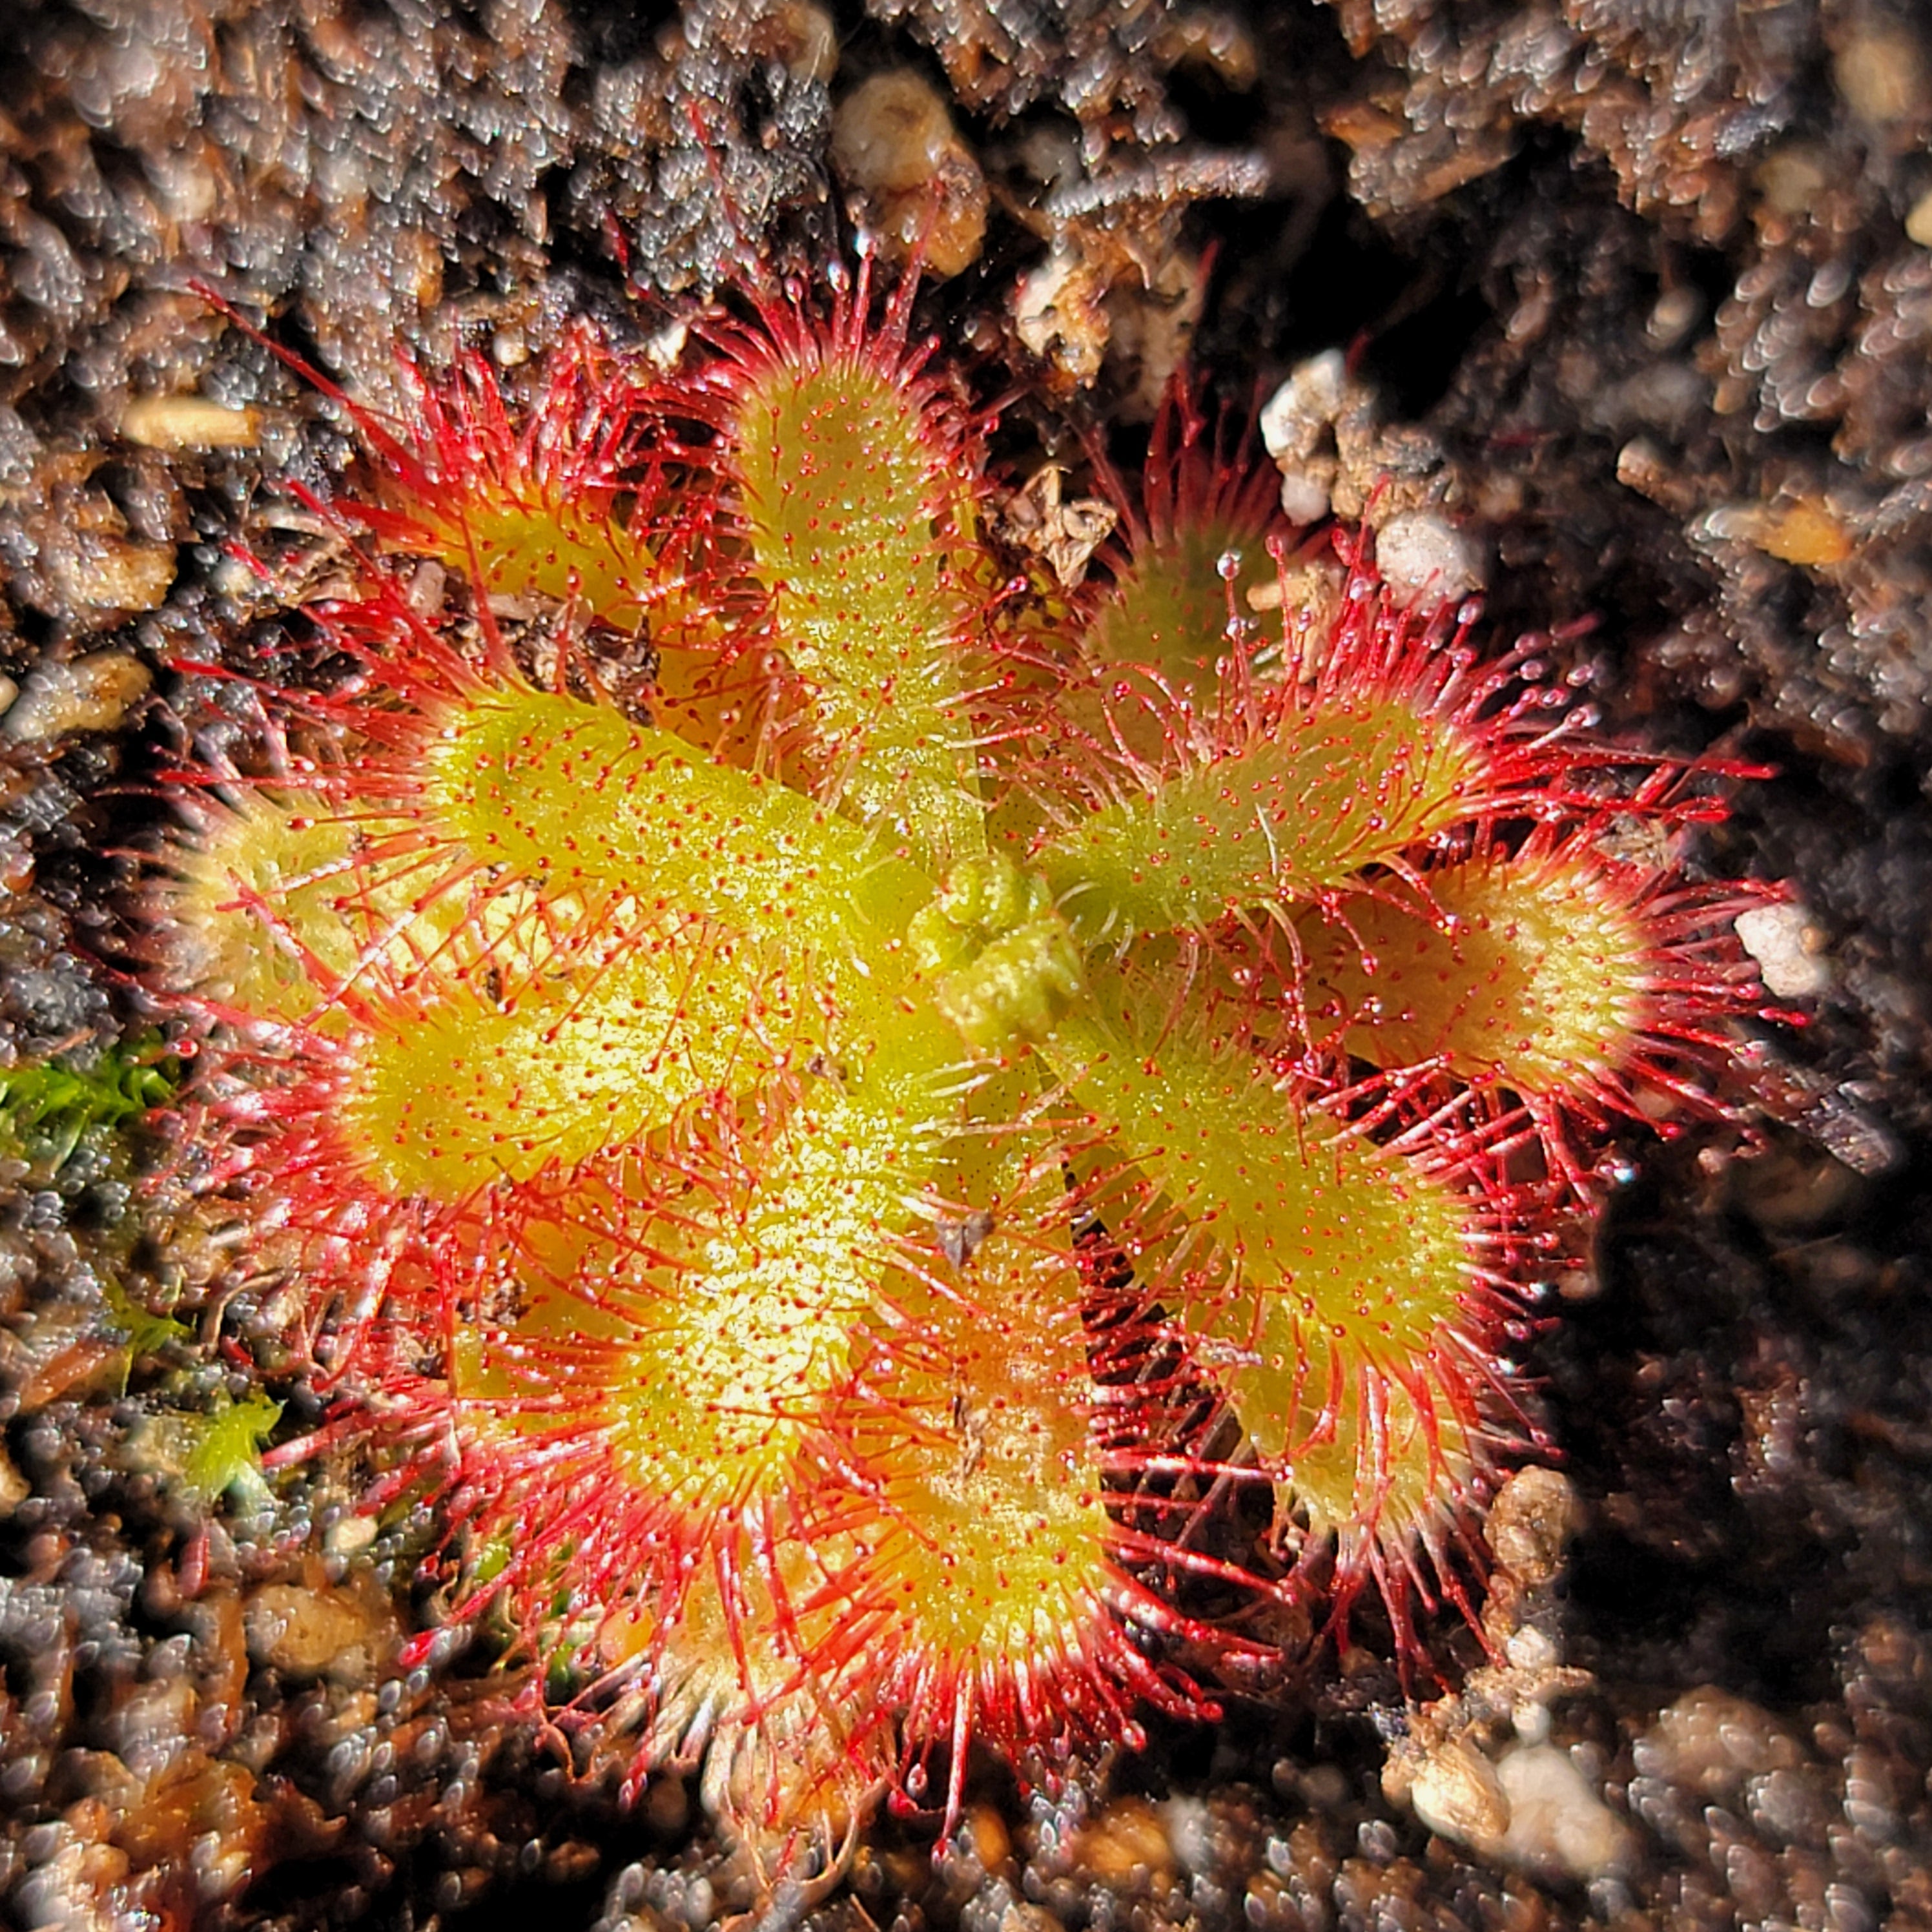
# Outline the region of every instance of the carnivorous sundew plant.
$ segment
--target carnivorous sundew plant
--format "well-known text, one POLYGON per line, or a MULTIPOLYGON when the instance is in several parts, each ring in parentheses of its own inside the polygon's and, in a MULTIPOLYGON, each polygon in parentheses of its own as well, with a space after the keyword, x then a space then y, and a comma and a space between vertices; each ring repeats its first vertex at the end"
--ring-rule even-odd
POLYGON ((1692 880, 1664 856, 1687 821, 1720 814, 1705 772, 1606 743, 1532 644, 1486 658, 1469 609, 1402 603, 1378 583, 1366 536, 1339 534, 1340 591, 1323 608, 1256 620, 1247 592, 1287 576, 1268 485, 1219 454, 1184 398, 1170 405, 1102 569, 1076 587, 993 543, 985 428, 862 280, 821 304, 772 293, 700 327, 670 374, 575 334, 515 403, 480 359, 417 384, 412 420, 359 418, 365 458, 327 512, 352 587, 310 608, 311 674, 259 689, 262 741, 246 759, 196 754, 156 896, 176 1030, 199 1039, 191 1098, 212 1193, 242 1205, 261 1256, 300 1285, 302 1358, 329 1411, 270 1468, 354 1441, 384 1470, 374 1502, 419 1484, 440 1501, 460 1612, 496 1618, 551 1691, 634 1716, 640 1764, 706 1742, 715 1796, 748 1822, 848 1814, 873 1790, 921 1796, 942 1762, 954 1810, 972 1740, 1034 1757, 1133 1730, 1137 1708, 1209 1712, 1200 1660, 1252 1640, 1195 1618, 1241 1591, 1312 1604, 1459 1588, 1484 1496, 1525 1428, 1506 1345, 1598 1189, 1592 1171, 1613 1121, 1712 1109, 1733 1020, 1763 1000, 1730 925, 1765 889, 1692 880), (1203 1526, 1228 1497, 1272 1497, 1272 1530, 1248 1548, 1203 1526))

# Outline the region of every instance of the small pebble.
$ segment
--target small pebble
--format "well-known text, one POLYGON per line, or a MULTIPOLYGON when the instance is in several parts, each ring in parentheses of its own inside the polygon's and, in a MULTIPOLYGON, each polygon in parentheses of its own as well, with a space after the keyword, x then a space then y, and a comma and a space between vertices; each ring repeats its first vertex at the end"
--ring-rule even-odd
POLYGON ((1497 1564, 1523 1583, 1533 1586, 1550 1581, 1561 1565, 1564 1548, 1574 1526, 1575 1497, 1569 1480, 1556 1471, 1532 1466, 1514 1474, 1500 1491, 1490 1515, 1487 1536, 1497 1564))
POLYGON ((1258 424, 1267 452, 1277 463, 1305 456, 1315 448, 1322 434, 1342 406, 1347 386, 1347 362, 1342 350, 1334 348, 1299 363, 1262 409, 1258 424))
POLYGON ((1832 179, 1830 157, 1821 149, 1807 143, 1793 143, 1771 153, 1757 170, 1756 182, 1770 209, 1783 216, 1796 216, 1807 214, 1826 190, 1832 179))
POLYGON ((837 68, 839 52, 837 24, 829 13, 809 0, 784 0, 772 15, 780 30, 783 57, 788 70, 796 77, 823 83, 830 80, 837 68))
POLYGON ((368 1549, 376 1537, 378 1526, 374 1517, 361 1515, 346 1515, 332 1523, 325 1536, 325 1548, 328 1556, 344 1557, 352 1556, 368 1549))
POLYGON ((1376 561, 1382 574, 1394 590, 1446 603, 1482 588, 1485 575, 1475 544, 1439 514, 1418 510, 1394 517, 1376 532, 1376 561))
POLYGON ((1907 238, 1919 247, 1932 248, 1932 190, 1929 190, 1916 201, 1906 215, 1904 226, 1907 238))
POLYGON ((940 280, 957 274, 977 259, 983 244, 988 202, 987 187, 978 162, 959 136, 944 100, 922 77, 908 69, 874 74, 839 105, 834 118, 831 158, 839 174, 868 200, 875 223, 897 260, 918 257, 927 273, 940 280))
POLYGON ((1758 964, 1766 990, 1777 998, 1798 998, 1819 996, 1828 990, 1833 981, 1830 964, 1824 952, 1824 936, 1800 905, 1784 904, 1753 908, 1739 915, 1733 923, 1740 943, 1758 964))
POLYGON ((76 730, 114 730, 152 683, 148 668, 128 652, 103 651, 68 662, 44 664, 29 677, 5 714, 3 728, 6 735, 20 744, 43 743, 76 730))
POLYGON ((65 604, 92 614, 113 613, 136 614, 158 608, 166 599, 176 577, 177 557, 172 544, 133 542, 111 533, 85 532, 46 556, 46 567, 50 580, 65 604))
POLYGON ((1145 1798, 1129 1797, 1115 1800, 1070 1842, 1067 1850, 1070 1868, 1088 1881, 1115 1884, 1142 1875, 1174 1869, 1177 1860, 1161 1815, 1145 1798))
POLYGON ((1880 26, 1854 14, 1855 28, 1838 50, 1833 62, 1833 75, 1844 102, 1859 118, 1882 128, 1916 118, 1927 110, 1928 87, 1926 66, 1918 37, 1904 25, 1880 26))
POLYGON ((194 396, 140 398, 129 403, 122 417, 122 434, 130 441, 162 449, 215 449, 254 447, 260 440, 260 412, 250 408, 233 409, 194 396))
POLYGON ((1548 1744, 1525 1745, 1505 1753, 1496 1766, 1496 1776, 1508 1803, 1509 1823, 1498 1848, 1503 1858, 1533 1871, 1586 1882, 1616 1874, 1628 1862, 1630 1850, 1628 1831, 1563 1751, 1548 1744))
POLYGON ((1329 490, 1318 478, 1302 470, 1284 471, 1280 500, 1283 515, 1292 524, 1304 527, 1319 521, 1327 515, 1331 504, 1329 490))
POLYGON ((1776 505, 1744 504, 1721 506, 1692 524, 1691 537, 1744 542, 1783 562, 1810 568, 1822 568, 1844 562, 1852 555, 1855 545, 1844 524, 1822 500, 1802 499, 1776 505))
POLYGON ((1105 307, 1107 277, 1076 248, 1064 241, 1056 244, 1044 261, 1020 276, 1014 290, 1013 316, 1016 333, 1028 351, 1076 384, 1090 382, 1097 375, 1107 346, 1110 327, 1105 307))
POLYGON ((322 1676, 351 1686, 372 1682, 377 1672, 382 1634, 361 1598, 347 1590, 270 1582, 255 1591, 244 1606, 244 1616, 250 1654, 256 1662, 272 1666, 290 1677, 305 1680, 322 1676))
POLYGON ((0 1449, 0 1516, 10 1515, 31 1493, 30 1486, 4 1449, 0 1449))
POLYGON ((1511 1823, 1511 1807, 1493 1766, 1480 1751, 1462 1741, 1450 1741, 1430 1751, 1414 1772, 1408 1796, 1416 1816, 1430 1828, 1447 1838, 1480 1849, 1498 1844, 1511 1823))
POLYGON ((1348 389, 1346 359, 1340 350, 1331 350, 1306 359, 1294 368, 1263 408, 1258 424, 1265 448, 1283 473, 1280 502, 1284 515, 1299 526, 1318 522, 1329 514, 1336 468, 1335 458, 1322 452, 1335 418, 1343 406, 1348 389))
POLYGON ((1655 347, 1666 351, 1676 347, 1696 322, 1702 312, 1702 299, 1693 288, 1681 286, 1665 291, 1654 307, 1646 326, 1646 334, 1655 347))

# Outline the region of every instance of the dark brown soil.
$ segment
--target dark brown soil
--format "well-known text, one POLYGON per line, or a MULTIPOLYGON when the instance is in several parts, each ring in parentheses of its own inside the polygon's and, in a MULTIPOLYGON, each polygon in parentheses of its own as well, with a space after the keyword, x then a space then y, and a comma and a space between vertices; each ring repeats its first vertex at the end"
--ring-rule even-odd
POLYGON ((275 1323, 237 1258, 172 1240, 154 1147, 100 1127, 0 1168, 0 1898, 24 1926, 710 1924, 1035 1932, 1066 1928, 1780 1927, 1849 1932, 1932 1924, 1932 28, 1908 0, 1285 0, 1246 8, 1130 0, 691 1, 682 8, 560 0, 10 0, 0 20, 0 664, 22 692, 0 727, 0 1056, 87 1055, 142 1028, 129 886, 188 689, 175 664, 274 651, 277 605, 228 549, 287 478, 325 487, 352 448, 340 418, 209 301, 206 284, 373 404, 393 394, 399 345, 436 360, 479 344, 513 368, 582 314, 640 344, 758 256, 809 276, 904 213, 829 162, 835 112, 871 74, 909 68, 952 110, 932 214, 966 266, 921 293, 919 314, 989 399, 1010 391, 998 453, 1017 476, 1097 426, 1126 464, 1178 359, 1238 410, 1330 347, 1352 352, 1358 473, 1452 515, 1480 549, 1496 631, 1548 630, 1617 728, 1676 749, 1717 746, 1777 766, 1708 842, 1712 868, 1790 881, 1822 938, 1832 982, 1802 1033, 1766 1027, 1737 1096, 1765 1146, 1740 1160, 1731 1133, 1639 1142, 1594 1257, 1522 1344, 1580 1512, 1567 1567, 1538 1614, 1589 1683, 1556 1702, 1554 1736, 1626 1834, 1600 1869, 1514 1870, 1436 1835, 1381 1789, 1384 1756, 1418 1723, 1373 1627, 1306 1682, 1032 1792, 988 1765, 968 1823, 938 1858, 917 1821, 881 1822, 830 1894, 726 1851, 675 1778, 620 1805, 621 1748, 582 1742, 567 1767, 473 1645, 399 1676, 397 1642, 436 1611, 414 1577, 425 1523, 356 1547, 339 1472, 210 1524, 129 1451, 154 1404, 248 1396, 275 1323), (124 1384, 114 1299, 174 1298, 190 1325, 124 1384), (208 448, 130 404, 183 396, 219 405, 238 440, 208 448))

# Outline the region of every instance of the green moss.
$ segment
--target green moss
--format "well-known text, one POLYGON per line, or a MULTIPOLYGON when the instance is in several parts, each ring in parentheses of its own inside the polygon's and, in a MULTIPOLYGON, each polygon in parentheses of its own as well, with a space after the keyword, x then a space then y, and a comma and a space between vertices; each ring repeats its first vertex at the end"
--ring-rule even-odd
POLYGON ((261 1460, 260 1449, 279 1422, 284 1405, 263 1395, 252 1395, 237 1402, 224 1394, 208 1409, 196 1413, 170 1408, 147 1415, 130 1432, 127 1454, 132 1467, 170 1479, 184 1500, 203 1508, 226 1496, 244 1514, 256 1514, 273 1502, 261 1460))
POLYGON ((197 1500, 208 1502, 226 1494, 244 1508, 259 1508, 270 1499, 260 1451, 279 1422, 284 1405, 264 1396, 252 1396, 240 1401, 224 1400, 213 1411, 189 1424, 190 1438, 182 1467, 184 1492, 197 1500))
POLYGON ((67 1054, 0 1070, 0 1133, 28 1159, 57 1171, 70 1159, 84 1137, 97 1129, 119 1129, 172 1100, 180 1081, 179 1064, 162 1048, 158 1036, 148 1035, 106 1047, 87 1065, 67 1054))
POLYGON ((134 1368, 175 1342, 190 1340, 194 1330, 186 1324, 170 1316, 157 1314, 134 1303, 118 1282, 110 1279, 104 1284, 104 1294, 110 1327, 128 1336, 120 1380, 123 1394, 134 1368))

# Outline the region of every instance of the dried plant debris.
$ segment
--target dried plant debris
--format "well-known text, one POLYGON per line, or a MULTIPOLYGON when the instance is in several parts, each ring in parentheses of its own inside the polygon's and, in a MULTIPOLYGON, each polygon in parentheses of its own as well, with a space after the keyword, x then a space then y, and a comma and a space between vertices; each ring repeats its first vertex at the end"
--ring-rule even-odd
MULTIPOLYGON (((1926 1151, 1932 1137, 1932 29, 1906 0, 1168 4, 1148 0, 22 0, 0 16, 0 1912, 29 1927, 434 1925, 536 1908, 568 1924, 1052 1932, 1054 1927, 1898 1928, 1932 1923, 1932 1314, 1926 1151), (544 1687, 502 1669, 502 1629, 449 1623, 460 1554, 417 1497, 380 1497, 355 1447, 278 1457, 329 1422, 281 1340, 298 1304, 152 1128, 184 1071, 142 1002, 126 886, 190 726, 204 751, 261 742, 249 676, 285 685, 314 648, 292 608, 344 594, 358 568, 314 508, 265 478, 328 495, 355 453, 350 423, 202 292, 214 289, 378 413, 409 404, 408 370, 482 352, 514 394, 582 317, 620 350, 676 367, 709 299, 758 262, 804 281, 854 249, 926 268, 914 332, 938 332, 980 406, 1005 401, 988 535, 1070 600, 1091 596, 1114 505, 1098 454, 1130 475, 1177 372, 1238 432, 1259 408, 1292 520, 1359 514, 1414 548, 1410 590, 1482 596, 1495 633, 1547 628, 1550 665, 1622 736, 1778 766, 1689 857, 1703 874, 1793 882, 1739 940, 1816 1017, 1801 1037, 1759 1040, 1726 1105, 1751 1126, 1630 1160, 1606 1228, 1553 1279, 1562 1318, 1513 1338, 1542 1452, 1498 1499, 1480 1641, 1448 1617, 1406 1684, 1372 1612, 1337 1646, 1304 1612, 1248 1634, 1292 1663, 1234 1681, 1218 1727, 1154 1724, 1148 1748, 1078 1760, 1056 1781, 976 1756, 956 1829, 889 1818, 848 1845, 724 1841, 696 1766, 624 1802, 635 1737, 537 1722, 544 1687)), ((621 702, 648 684, 648 657, 592 632, 582 656, 621 702)), ((500 619, 548 677, 580 670, 527 611, 500 619)), ((1343 584, 1313 550, 1283 560, 1312 608, 1343 584)))

